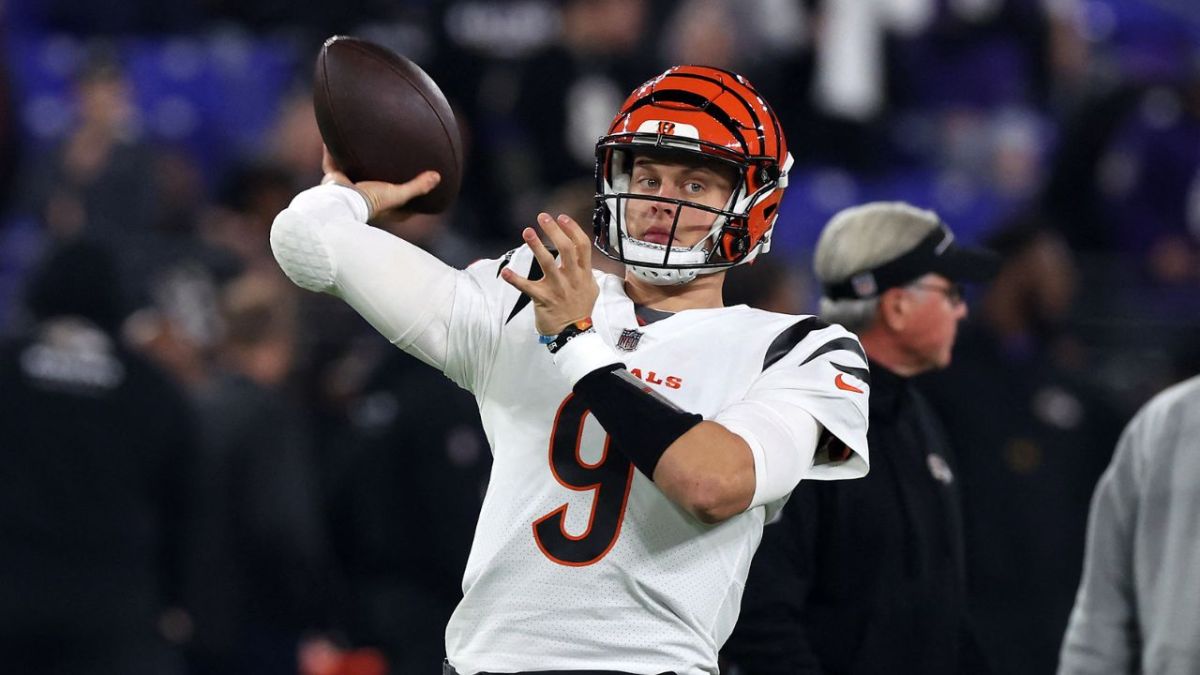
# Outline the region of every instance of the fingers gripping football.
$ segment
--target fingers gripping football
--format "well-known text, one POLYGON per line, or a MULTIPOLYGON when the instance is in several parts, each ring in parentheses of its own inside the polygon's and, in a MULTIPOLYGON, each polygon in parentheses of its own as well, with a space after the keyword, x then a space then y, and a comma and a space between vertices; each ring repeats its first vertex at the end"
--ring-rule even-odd
POLYGON ((542 335, 557 335, 568 325, 591 315, 599 290, 591 268, 591 240, 574 220, 565 215, 560 215, 557 220, 545 213, 538 215, 538 225, 559 253, 557 261, 532 228, 526 228, 522 233, 523 240, 530 248, 544 272, 543 279, 532 281, 506 268, 501 273, 502 278, 531 299, 535 309, 535 328, 542 335))
POLYGON ((369 205, 371 219, 382 212, 393 209, 401 209, 411 201, 432 191, 440 181, 439 173, 432 171, 427 171, 404 183, 397 184, 378 181, 362 181, 354 184, 337 166, 327 149, 325 149, 322 164, 324 174, 322 184, 334 183, 352 187, 362 195, 369 205))

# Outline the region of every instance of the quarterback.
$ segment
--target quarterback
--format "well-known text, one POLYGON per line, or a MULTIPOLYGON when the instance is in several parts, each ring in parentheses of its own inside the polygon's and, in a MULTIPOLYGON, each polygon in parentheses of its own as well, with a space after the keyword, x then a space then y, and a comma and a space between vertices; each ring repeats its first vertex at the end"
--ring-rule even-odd
POLYGON ((393 344, 426 362, 475 395, 494 457, 493 468, 463 582, 464 596, 446 629, 447 674, 509 673, 716 674, 718 651, 736 622, 745 578, 766 519, 780 508, 800 480, 856 478, 867 472, 867 404, 870 376, 862 348, 852 333, 814 318, 723 306, 721 290, 726 271, 767 251, 791 161, 776 115, 744 77, 713 68, 680 65, 645 83, 630 95, 597 145, 597 197, 592 235, 568 217, 540 214, 518 249, 458 271, 399 238, 366 225, 373 216, 433 189, 438 176, 428 172, 404 184, 350 183, 327 158, 324 184, 301 193, 275 220, 270 239, 277 261, 295 284, 345 299, 393 344), (623 279, 592 270, 593 249, 627 265, 623 279))

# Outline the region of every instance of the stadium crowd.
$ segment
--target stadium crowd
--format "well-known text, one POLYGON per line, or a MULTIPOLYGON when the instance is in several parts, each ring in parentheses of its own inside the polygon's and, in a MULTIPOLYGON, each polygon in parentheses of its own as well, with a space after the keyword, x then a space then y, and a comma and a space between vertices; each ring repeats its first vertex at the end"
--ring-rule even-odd
POLYGON ((1124 425, 1152 395, 1200 371, 1200 9, 1183 0, 456 0, 250 1, 0 0, 0 409, 0 606, 0 671, 36 673, 302 673, 314 675, 436 672, 490 466, 472 397, 390 345, 340 301, 299 291, 284 280, 267 243, 272 220, 297 192, 320 181, 321 141, 311 107, 311 67, 323 39, 344 32, 385 44, 427 68, 456 109, 467 150, 463 194, 448 213, 379 224, 458 266, 504 253, 541 209, 591 222, 595 143, 628 90, 669 64, 700 63, 743 72, 775 103, 796 161, 769 260, 731 272, 725 301, 796 313, 817 312, 811 257, 821 228, 837 210, 871 200, 905 201, 937 211, 963 240, 987 245, 1004 258, 999 276, 974 294, 951 369, 920 379, 959 455, 968 604, 982 650, 997 673, 1053 673, 1081 575, 1089 501, 1124 425), (108 398, 106 384, 127 376, 141 388, 134 398, 108 398), (80 315, 93 329, 62 321, 80 315))

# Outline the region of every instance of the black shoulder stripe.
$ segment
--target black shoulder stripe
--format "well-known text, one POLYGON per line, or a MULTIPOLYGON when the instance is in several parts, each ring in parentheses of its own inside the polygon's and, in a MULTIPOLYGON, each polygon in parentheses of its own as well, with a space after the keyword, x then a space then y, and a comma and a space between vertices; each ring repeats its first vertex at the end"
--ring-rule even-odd
MULTIPOLYGON (((721 86, 724 92, 733 96, 745 109, 757 134, 759 145, 759 152, 754 154, 766 155, 765 139, 762 122, 759 117, 758 113, 750 102, 734 89, 724 84, 720 80, 691 73, 676 73, 675 76, 703 80, 721 86)), ((713 69, 725 74, 732 80, 740 80, 736 73, 718 68, 713 69)), ((776 153, 778 155, 778 140, 781 136, 778 132, 778 124, 776 119, 777 144, 776 153)), ((753 91, 753 87, 746 82, 742 81, 742 85, 753 91)))
POLYGON ((840 371, 854 376, 869 385, 871 382, 870 371, 866 368, 862 368, 847 366, 832 362, 829 363, 836 369, 840 371))
POLYGON ((497 279, 503 270, 511 261, 517 249, 511 249, 504 255, 497 269, 496 274, 497 279))
POLYGON ((794 324, 777 336, 768 349, 764 358, 763 367, 764 371, 784 357, 811 332, 829 327, 829 324, 816 317, 809 317, 794 324))
POLYGON ((820 347, 807 357, 800 365, 804 365, 821 356, 830 352, 842 350, 858 354, 866 364, 867 360, 866 355, 859 343, 854 339, 846 337, 834 339, 820 347))
MULTIPOLYGON (((527 306, 531 302, 531 298, 523 292, 518 299, 506 320, 505 325, 509 322, 527 306)), ((543 278, 543 271, 538 261, 535 258, 532 262, 527 279, 534 281, 543 278)))

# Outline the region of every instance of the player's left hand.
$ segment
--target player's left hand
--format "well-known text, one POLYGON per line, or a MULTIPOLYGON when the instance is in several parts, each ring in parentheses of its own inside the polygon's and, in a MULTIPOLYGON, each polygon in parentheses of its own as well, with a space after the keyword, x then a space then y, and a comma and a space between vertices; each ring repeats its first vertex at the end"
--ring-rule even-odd
POLYGON ((590 316, 599 294, 599 289, 591 267, 592 240, 575 221, 566 215, 560 215, 556 220, 545 212, 538 215, 539 226, 560 254, 557 260, 542 242, 534 228, 525 228, 522 233, 523 239, 533 252, 544 273, 544 277, 533 282, 505 267, 500 277, 531 298, 534 306, 536 331, 543 335, 556 335, 570 324, 590 316))

